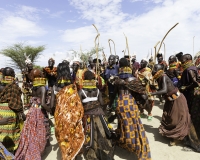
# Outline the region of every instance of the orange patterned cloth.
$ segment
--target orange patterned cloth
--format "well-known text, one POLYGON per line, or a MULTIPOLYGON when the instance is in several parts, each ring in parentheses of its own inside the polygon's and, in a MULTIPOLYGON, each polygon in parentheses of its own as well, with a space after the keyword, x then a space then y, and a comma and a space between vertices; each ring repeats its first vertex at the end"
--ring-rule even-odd
POLYGON ((57 103, 56 106, 55 115, 54 113, 55 121, 55 134, 61 150, 62 156, 62 160, 73 160, 79 152, 82 147, 85 140, 84 131, 82 124, 82 119, 84 114, 84 110, 75 85, 72 84, 67 86, 61 90, 59 92, 56 96, 57 103))

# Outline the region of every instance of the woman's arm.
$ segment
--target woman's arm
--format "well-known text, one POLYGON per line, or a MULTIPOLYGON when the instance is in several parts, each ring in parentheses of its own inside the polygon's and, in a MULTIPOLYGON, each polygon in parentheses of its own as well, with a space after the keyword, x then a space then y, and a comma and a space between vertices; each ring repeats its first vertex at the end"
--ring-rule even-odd
POLYGON ((41 89, 41 105, 46 111, 50 112, 51 110, 49 106, 47 106, 46 101, 46 88, 44 87, 39 88, 41 89))
POLYGON ((161 80, 162 82, 162 88, 158 91, 156 92, 152 92, 151 95, 160 95, 168 93, 167 92, 167 83, 166 76, 163 76, 161 80))

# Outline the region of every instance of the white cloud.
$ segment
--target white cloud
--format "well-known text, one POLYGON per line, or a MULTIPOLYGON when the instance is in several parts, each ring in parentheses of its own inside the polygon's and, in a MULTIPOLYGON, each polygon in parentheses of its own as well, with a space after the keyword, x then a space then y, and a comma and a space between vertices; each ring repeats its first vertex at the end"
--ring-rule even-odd
MULTIPOLYGON (((125 40, 123 32, 127 35, 130 51, 130 53, 136 52, 138 60, 146 56, 151 49, 152 48, 154 54, 154 50, 153 48, 157 41, 161 41, 164 36, 169 29, 175 24, 179 21, 179 25, 172 30, 168 35, 165 40, 167 54, 166 58, 177 50, 183 51, 185 53, 192 53, 192 39, 194 35, 196 35, 195 40, 195 51, 200 50, 200 47, 196 47, 200 42, 200 34, 199 36, 200 31, 199 27, 200 23, 200 1, 196 0, 191 0, 190 3, 186 0, 151 0, 147 1, 155 3, 154 7, 149 11, 137 16, 121 12, 121 3, 124 3, 120 0, 105 0, 101 1, 83 0, 72 0, 70 4, 80 11, 80 17, 84 20, 88 20, 92 23, 95 23, 101 35, 100 40, 101 45, 105 48, 106 53, 109 53, 109 48, 108 41, 109 37, 115 41, 117 53, 123 56, 122 51, 125 47, 125 40)), ((94 33, 95 29, 87 29, 92 27, 91 23, 91 27, 87 26, 74 29, 66 30, 62 37, 66 42, 70 42, 73 46, 77 46, 80 44, 85 44, 86 47, 93 43, 96 33, 94 33)), ((163 50, 163 47, 160 49, 163 50)))

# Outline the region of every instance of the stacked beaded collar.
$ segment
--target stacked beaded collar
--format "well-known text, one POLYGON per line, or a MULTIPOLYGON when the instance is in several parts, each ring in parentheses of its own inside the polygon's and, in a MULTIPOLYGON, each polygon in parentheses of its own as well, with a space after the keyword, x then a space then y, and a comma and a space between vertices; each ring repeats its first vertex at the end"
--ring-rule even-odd
POLYGON ((119 74, 125 73, 132 74, 132 69, 129 67, 122 67, 120 68, 119 69, 119 74))
POLYGON ((15 78, 10 76, 4 76, 4 77, 1 82, 5 84, 9 84, 13 83, 13 82, 15 78))
POLYGON ((155 75, 154 74, 153 79, 157 79, 161 77, 164 73, 164 71, 162 70, 158 70, 160 71, 157 71, 155 75))
POLYGON ((35 87, 40 86, 45 86, 46 84, 46 78, 34 78, 33 83, 34 88, 35 87))
POLYGON ((92 89, 96 88, 96 80, 83 80, 83 89, 92 89))

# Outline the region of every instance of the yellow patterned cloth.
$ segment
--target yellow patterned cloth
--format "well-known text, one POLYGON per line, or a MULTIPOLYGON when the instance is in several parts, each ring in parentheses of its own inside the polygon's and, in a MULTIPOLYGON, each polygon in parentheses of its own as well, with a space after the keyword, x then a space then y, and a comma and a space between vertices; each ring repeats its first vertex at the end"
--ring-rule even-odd
POLYGON ((0 141, 9 151, 13 151, 17 149, 18 147, 20 136, 20 131, 21 133, 20 127, 19 118, 18 120, 17 114, 8 107, 8 103, 0 103, 0 112, 1 118, 12 117, 14 118, 14 122, 8 125, 0 125, 0 141))
POLYGON ((58 92, 56 96, 56 102, 57 100, 55 114, 54 113, 55 120, 55 132, 56 138, 59 144, 60 149, 61 149, 62 156, 62 160, 73 160, 79 152, 85 140, 84 131, 82 123, 82 119, 84 114, 84 111, 83 106, 78 94, 77 89, 75 85, 68 85, 58 92))
POLYGON ((133 95, 119 95, 117 104, 116 112, 118 116, 119 123, 117 131, 118 131, 120 138, 118 141, 118 145, 123 148, 126 149, 131 152, 134 152, 137 156, 139 160, 151 160, 151 156, 149 144, 143 125, 140 118, 139 113, 138 107, 135 101, 134 97, 131 96, 133 95))

